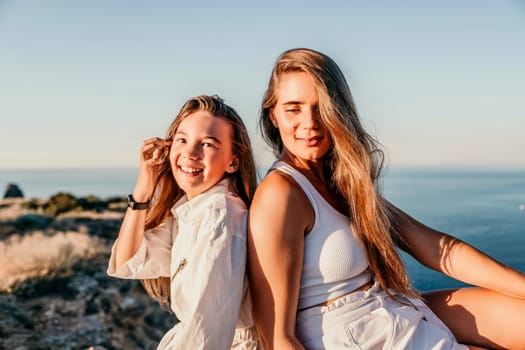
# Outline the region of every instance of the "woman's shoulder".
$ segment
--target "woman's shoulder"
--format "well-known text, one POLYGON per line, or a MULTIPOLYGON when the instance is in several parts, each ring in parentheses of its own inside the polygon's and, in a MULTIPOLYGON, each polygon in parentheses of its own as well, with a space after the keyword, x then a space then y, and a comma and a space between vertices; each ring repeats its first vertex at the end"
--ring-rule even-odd
POLYGON ((257 187, 250 209, 250 211, 259 209, 266 210, 271 209, 272 211, 281 210, 288 211, 291 209, 295 212, 300 211, 304 208, 307 208, 309 201, 301 186, 295 181, 293 177, 283 172, 276 170, 272 170, 257 187))
POLYGON ((298 183, 289 175, 283 172, 276 170, 272 170, 265 178, 257 188, 249 210, 249 222, 250 230, 254 236, 265 237, 303 237, 305 232, 309 231, 313 224, 315 219, 315 214, 308 198, 298 183))
POLYGON ((294 179, 291 175, 285 173, 275 169, 268 173, 258 186, 255 193, 255 197, 260 196, 264 196, 280 198, 294 198, 302 193, 304 195, 302 188, 300 186, 294 179))

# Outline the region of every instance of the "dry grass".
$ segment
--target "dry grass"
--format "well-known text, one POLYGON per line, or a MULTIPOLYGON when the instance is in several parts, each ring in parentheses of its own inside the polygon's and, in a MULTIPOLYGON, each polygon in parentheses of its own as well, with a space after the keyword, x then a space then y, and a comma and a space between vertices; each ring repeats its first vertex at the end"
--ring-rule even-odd
POLYGON ((36 231, 30 234, 22 236, 14 235, 4 241, 0 242, 0 292, 10 292, 15 287, 24 281, 30 279, 55 276, 71 272, 73 265, 81 259, 88 259, 104 252, 104 243, 95 237, 91 237, 83 232, 74 232, 56 233, 52 235, 47 235, 40 231, 36 231))

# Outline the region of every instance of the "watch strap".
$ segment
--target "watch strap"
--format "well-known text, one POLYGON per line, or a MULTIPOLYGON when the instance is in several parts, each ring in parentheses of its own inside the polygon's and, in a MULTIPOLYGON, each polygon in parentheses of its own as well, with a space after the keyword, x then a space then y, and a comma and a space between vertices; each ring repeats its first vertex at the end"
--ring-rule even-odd
POLYGON ((127 195, 127 199, 128 207, 132 209, 133 210, 141 210, 148 209, 149 207, 150 201, 144 202, 138 202, 134 199, 132 194, 127 195))

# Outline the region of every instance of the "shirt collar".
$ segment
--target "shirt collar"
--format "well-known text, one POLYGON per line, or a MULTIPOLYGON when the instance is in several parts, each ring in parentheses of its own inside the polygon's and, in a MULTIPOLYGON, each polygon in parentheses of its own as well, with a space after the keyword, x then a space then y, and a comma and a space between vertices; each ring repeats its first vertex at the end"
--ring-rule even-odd
POLYGON ((177 201, 171 209, 171 211, 175 218, 181 219, 185 221, 192 220, 201 215, 201 210, 206 207, 209 203, 209 196, 217 193, 222 194, 222 193, 226 194, 230 192, 230 180, 227 178, 222 180, 212 187, 206 191, 198 195, 189 201, 185 195, 177 201))

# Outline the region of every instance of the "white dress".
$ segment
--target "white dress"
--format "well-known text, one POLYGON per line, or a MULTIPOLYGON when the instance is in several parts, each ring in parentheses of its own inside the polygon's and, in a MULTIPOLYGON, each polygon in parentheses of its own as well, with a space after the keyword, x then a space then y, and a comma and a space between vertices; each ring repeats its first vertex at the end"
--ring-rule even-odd
POLYGON ((146 231, 143 242, 134 256, 118 269, 115 269, 114 252, 115 246, 113 247, 107 272, 110 276, 128 279, 148 279, 160 277, 171 277, 171 308, 180 322, 167 332, 158 345, 158 350, 177 349, 259 349, 259 343, 251 312, 251 300, 245 274, 246 264, 246 224, 247 210, 243 201, 229 190, 229 180, 223 180, 212 188, 189 201, 184 197, 175 204, 171 211, 173 215, 156 228, 146 231))

